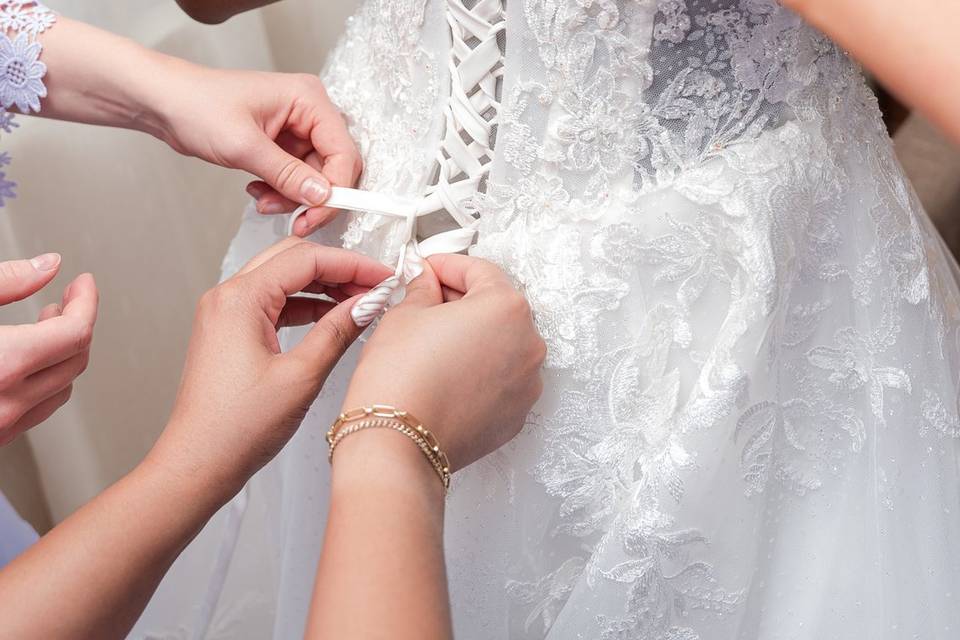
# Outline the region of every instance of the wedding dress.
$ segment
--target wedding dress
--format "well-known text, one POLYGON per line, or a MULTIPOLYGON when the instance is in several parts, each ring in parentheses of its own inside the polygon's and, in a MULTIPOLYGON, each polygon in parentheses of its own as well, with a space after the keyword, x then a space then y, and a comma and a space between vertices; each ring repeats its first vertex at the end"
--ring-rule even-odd
MULTIPOLYGON (((466 25, 496 29, 499 65, 481 72, 497 79, 491 164, 467 200, 455 203, 479 232, 471 253, 501 264, 528 296, 549 349, 545 394, 516 441, 455 477, 445 523, 455 633, 462 639, 503 638, 693 640, 764 639, 948 639, 960 635, 959 293, 956 268, 896 163, 873 96, 853 63, 829 41, 772 0, 505 0, 464 6, 457 0, 368 0, 353 19, 323 74, 331 95, 343 110, 365 158, 363 189, 417 197, 437 185, 437 150, 444 146, 462 60, 482 37, 450 38, 466 25)), ((294 440, 185 551, 133 634, 139 638, 295 638, 302 634, 325 517, 327 470, 323 433, 336 414, 357 353, 354 348, 335 372, 294 440)), ((314 238, 394 261, 403 242, 403 223, 375 215, 350 213, 314 238)), ((249 212, 224 264, 225 274, 285 233, 284 224, 249 212)), ((303 334, 292 330, 282 338, 289 347, 303 334)))

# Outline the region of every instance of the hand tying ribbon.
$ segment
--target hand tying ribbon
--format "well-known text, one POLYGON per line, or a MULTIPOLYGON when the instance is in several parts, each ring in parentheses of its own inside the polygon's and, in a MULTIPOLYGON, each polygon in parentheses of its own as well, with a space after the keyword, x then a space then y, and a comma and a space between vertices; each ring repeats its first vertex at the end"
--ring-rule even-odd
MULTIPOLYGON (((402 300, 405 285, 423 273, 422 261, 429 256, 442 253, 456 253, 471 247, 476 233, 476 221, 458 216, 454 218, 461 227, 432 236, 419 243, 416 237, 417 218, 445 209, 445 205, 438 192, 416 199, 348 188, 333 187, 325 206, 341 209, 366 212, 406 219, 405 236, 406 240, 401 249, 394 275, 386 279, 368 292, 354 306, 351 312, 352 317, 357 326, 364 327, 372 322, 389 306, 402 300)), ((292 214, 289 225, 291 230, 297 218, 308 207, 301 207, 292 214)))

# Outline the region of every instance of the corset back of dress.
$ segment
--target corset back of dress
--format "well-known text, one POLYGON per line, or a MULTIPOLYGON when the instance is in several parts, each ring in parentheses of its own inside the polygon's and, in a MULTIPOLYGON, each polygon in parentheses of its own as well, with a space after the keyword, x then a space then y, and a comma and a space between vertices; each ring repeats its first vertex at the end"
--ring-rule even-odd
MULTIPOLYGON (((545 392, 524 432, 504 449, 457 474, 448 503, 446 529, 451 594, 457 638, 708 640, 796 638, 802 640, 953 638, 960 627, 960 560, 951 547, 959 532, 960 301, 954 267, 901 172, 872 96, 856 67, 836 46, 772 0, 506 0, 502 76, 489 177, 465 205, 480 230, 472 253, 501 265, 527 295, 548 348, 545 392)), ((346 115, 366 161, 362 188, 413 196, 433 187, 451 98, 451 0, 365 0, 323 73, 330 93, 346 115)), ((290 496, 323 494, 318 445, 301 434, 256 485, 277 515, 264 525, 265 539, 280 539, 285 560, 277 574, 278 638, 299 635, 312 575, 300 555, 316 554, 323 516, 290 496)), ((318 237, 393 261, 400 246, 402 226, 370 214, 348 215, 318 237)), ((350 374, 340 367, 300 433, 325 429, 350 374)), ((246 222, 232 262, 275 239, 257 219, 246 222)))

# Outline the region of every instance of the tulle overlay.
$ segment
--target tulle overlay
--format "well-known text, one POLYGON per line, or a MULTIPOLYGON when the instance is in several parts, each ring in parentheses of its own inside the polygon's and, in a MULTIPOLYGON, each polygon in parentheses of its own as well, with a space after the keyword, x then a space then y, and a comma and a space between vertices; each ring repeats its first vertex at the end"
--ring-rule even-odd
MULTIPOLYGON (((549 348, 545 394, 518 440, 455 478, 447 515, 448 559, 457 638, 644 639, 947 639, 960 634, 960 524, 958 294, 957 270, 895 161, 874 100, 854 65, 826 39, 772 1, 721 1, 508 0, 503 113, 488 190, 470 204, 480 217, 479 241, 472 252, 503 265, 529 298, 549 348)), ((370 0, 353 20, 324 77, 348 117, 367 161, 363 187, 415 194, 424 187, 439 133, 446 41, 440 0, 370 0)), ((321 433, 335 414, 353 362, 348 356, 289 447, 254 480, 209 637, 240 637, 253 628, 287 639, 302 631, 324 521, 326 469, 321 433)), ((138 627, 149 637, 194 637, 193 617, 209 593, 210 559, 223 547, 224 513, 187 550, 138 627)), ((395 225, 362 215, 346 217, 316 237, 390 259, 396 252, 395 225)), ((282 225, 249 214, 224 266, 227 273, 281 234, 282 225)))

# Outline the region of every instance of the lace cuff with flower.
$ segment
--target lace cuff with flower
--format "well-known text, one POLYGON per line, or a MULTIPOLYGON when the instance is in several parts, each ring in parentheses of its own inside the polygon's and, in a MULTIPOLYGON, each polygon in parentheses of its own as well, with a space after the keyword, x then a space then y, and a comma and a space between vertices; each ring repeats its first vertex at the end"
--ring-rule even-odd
MULTIPOLYGON (((6 110, 15 106, 21 113, 40 112, 40 101, 48 94, 42 78, 46 75, 46 65, 39 60, 42 48, 36 37, 53 25, 56 19, 55 14, 41 3, 33 0, 0 0, 0 110, 0 130, 9 133, 18 125, 14 122, 14 115, 6 110)), ((15 183, 7 180, 5 172, 0 171, 0 207, 4 206, 6 198, 13 198, 15 183)), ((10 160, 7 153, 0 153, 0 167, 9 164, 10 160)))

